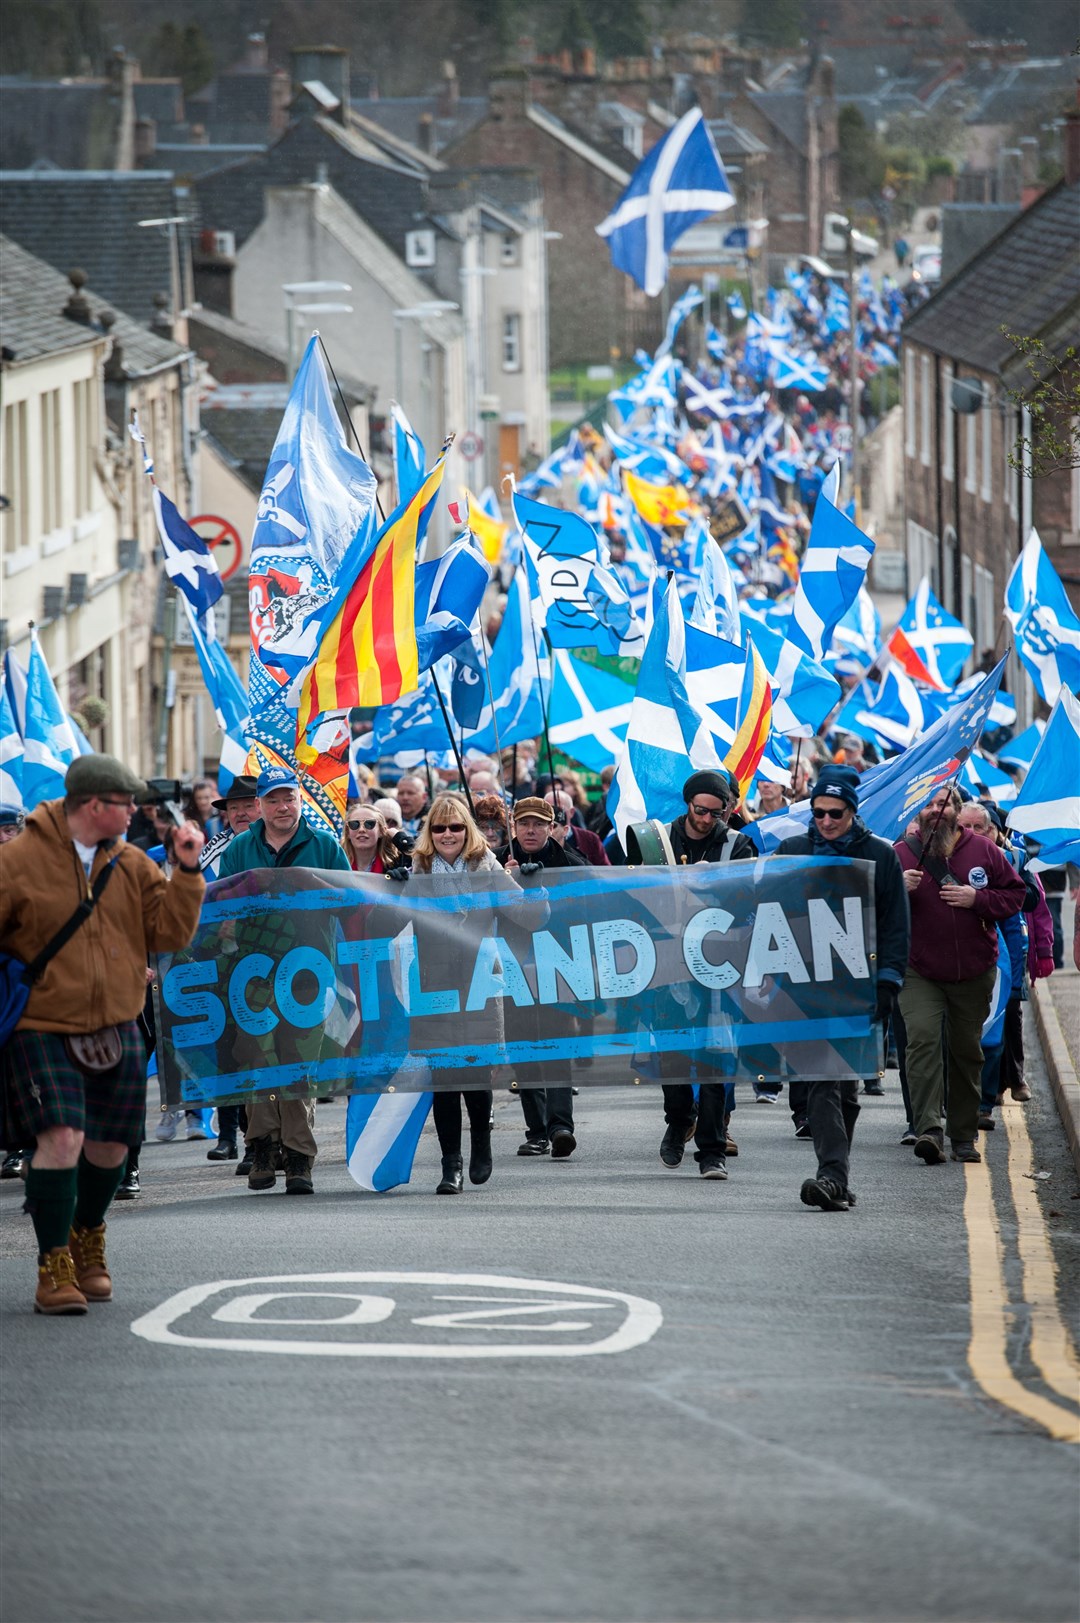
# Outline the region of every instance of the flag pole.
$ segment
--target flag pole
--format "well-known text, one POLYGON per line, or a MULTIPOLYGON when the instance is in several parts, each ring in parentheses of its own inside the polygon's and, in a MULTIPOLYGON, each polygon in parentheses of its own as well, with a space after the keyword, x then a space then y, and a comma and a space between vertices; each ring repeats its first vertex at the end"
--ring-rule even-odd
MULTIPOLYGON (((364 462, 370 467, 370 461, 360 443, 346 398, 321 333, 316 333, 318 341, 335 386, 350 431, 358 453, 364 462)), ((375 502, 380 519, 385 523, 386 517, 381 504, 376 485, 375 502)))
POLYGON ((442 715, 456 763, 470 813, 475 816, 474 804, 465 774, 462 754, 458 746, 444 699, 437 679, 432 669, 431 674, 432 683, 442 715))
MULTIPOLYGON (((535 626, 531 621, 530 613, 530 622, 538 685, 540 692, 543 726, 543 733, 547 754, 551 787, 554 793, 555 777, 549 729, 548 702, 544 695, 539 663, 539 656, 535 638, 535 626)), ((550 661, 552 657, 552 648, 545 629, 543 634, 550 661)))

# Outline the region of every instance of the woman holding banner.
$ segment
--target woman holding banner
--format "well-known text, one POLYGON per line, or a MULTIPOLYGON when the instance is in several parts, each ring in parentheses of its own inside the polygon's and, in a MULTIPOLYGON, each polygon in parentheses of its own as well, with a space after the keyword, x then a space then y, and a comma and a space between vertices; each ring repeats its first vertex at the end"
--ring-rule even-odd
POLYGON ((358 801, 350 801, 347 807, 342 846, 353 872, 383 874, 400 863, 401 855, 393 841, 385 818, 375 807, 358 801))

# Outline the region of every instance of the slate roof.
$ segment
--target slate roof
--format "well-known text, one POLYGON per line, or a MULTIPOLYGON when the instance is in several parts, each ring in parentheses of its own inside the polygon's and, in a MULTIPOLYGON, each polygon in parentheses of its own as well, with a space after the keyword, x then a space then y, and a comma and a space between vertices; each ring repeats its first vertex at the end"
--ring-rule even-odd
POLYGON ((263 220, 265 188, 314 182, 318 164, 325 163, 329 185, 400 255, 404 254, 405 234, 429 216, 423 179, 378 156, 370 156, 358 137, 326 119, 304 119, 290 126, 264 154, 235 163, 194 180, 200 224, 208 228, 233 230, 239 248, 263 220))
POLYGON ((255 493, 260 493, 275 440, 281 424, 283 406, 245 408, 239 407, 214 408, 211 400, 202 406, 201 429, 246 486, 255 493))
POLYGON ((997 204, 979 203, 951 203, 942 207, 942 281, 948 281, 980 250, 997 235, 1021 211, 1019 202, 997 204))
POLYGON ((1014 353, 1014 347, 1001 331, 1003 325, 1012 333, 1036 336, 1056 326, 1065 312, 1074 312, 1073 331, 1080 322, 1080 182, 1069 185, 1062 181, 1012 221, 904 324, 903 337, 935 352, 986 372, 999 373, 1014 353))
POLYGON ((172 251, 168 232, 138 227, 140 219, 170 217, 178 212, 171 173, 160 171, 109 172, 39 170, 0 173, 0 217, 6 234, 65 275, 72 267, 81 266, 98 295, 147 325, 155 315, 154 294, 170 292, 173 284, 172 251))
POLYGON ((153 119, 157 125, 159 133, 184 125, 185 119, 182 85, 179 79, 169 78, 135 80, 133 84, 133 96, 136 117, 153 119))
POLYGON ((106 168, 114 162, 118 104, 110 100, 105 81, 36 81, 4 76, 0 78, 0 169, 24 169, 41 159, 67 170, 106 168))
POLYGON ((488 102, 486 97, 460 97, 452 114, 443 117, 438 111, 440 99, 435 93, 423 96, 386 98, 351 98, 350 108, 363 118, 379 125, 397 139, 416 145, 419 140, 420 122, 422 115, 431 114, 435 154, 462 137, 482 121, 487 112, 488 102))
POLYGON ((751 156, 768 154, 770 149, 766 143, 759 139, 756 135, 728 119, 709 119, 708 123, 721 159, 740 160, 751 156))
POLYGON ((807 112, 804 93, 800 90, 791 93, 749 92, 747 98, 796 150, 806 156, 808 145, 807 112))
POLYGON ((1075 56, 1029 60, 1004 67, 995 74, 966 120, 971 124, 1011 124, 1022 120, 1033 111, 1040 109, 1048 120, 1059 113, 1075 96, 1077 67, 1075 56))
POLYGON ((62 314, 73 291, 67 277, 5 236, 0 236, 0 327, 5 345, 14 351, 16 365, 78 348, 89 342, 100 341, 107 328, 97 322, 103 312, 116 317, 109 331, 120 347, 125 370, 134 377, 180 361, 189 352, 172 341, 150 331, 101 296, 91 283, 81 290, 88 301, 95 324, 89 327, 62 314))

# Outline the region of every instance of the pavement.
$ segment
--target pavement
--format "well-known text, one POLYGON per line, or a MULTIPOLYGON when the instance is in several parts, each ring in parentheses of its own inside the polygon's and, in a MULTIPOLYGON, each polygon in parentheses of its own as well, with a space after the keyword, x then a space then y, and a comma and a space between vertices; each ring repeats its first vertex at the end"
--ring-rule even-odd
POLYGON ((1031 1027, 1031 1104, 1007 1106, 981 1167, 924 1168, 898 1143, 903 1117, 895 1075, 884 1099, 864 1101, 851 1179, 861 1198, 853 1212, 826 1215, 799 1205, 798 1188, 814 1162, 783 1107, 740 1102, 732 1126, 741 1148, 727 1183, 702 1182, 689 1158, 674 1174, 660 1167, 661 1103, 651 1088, 584 1090, 577 1101, 579 1150, 569 1162, 519 1160, 520 1103, 497 1095, 494 1177, 458 1198, 436 1197, 437 1145, 426 1131, 411 1187, 380 1198, 356 1191, 342 1162, 344 1105, 320 1107, 316 1196, 254 1195, 199 1142, 145 1147, 143 1200, 112 1209, 108 1238, 117 1299, 78 1319, 33 1316, 33 1244, 18 1184, 0 1184, 0 1306, 3 1438, 0 1611, 5 1623, 302 1623, 525 1620, 1062 1620, 1077 1613, 1077 1405, 1068 1395, 1075 1360, 1062 1319, 1075 1323, 1080 1194, 1031 1027))
POLYGON ((1080 1018, 1080 974, 1072 963, 1073 917, 1074 901, 1066 896, 1063 907, 1064 967, 1055 971, 1047 980, 1035 983, 1032 1006, 1052 1090, 1078 1174, 1080 1170, 1080 1018))

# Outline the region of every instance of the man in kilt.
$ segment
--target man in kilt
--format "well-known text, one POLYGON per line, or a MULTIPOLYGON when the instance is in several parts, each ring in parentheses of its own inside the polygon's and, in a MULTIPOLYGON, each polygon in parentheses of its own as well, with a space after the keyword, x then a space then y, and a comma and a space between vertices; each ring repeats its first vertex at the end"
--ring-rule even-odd
POLYGON ((148 953, 178 950, 192 941, 205 886, 198 862, 205 835, 190 821, 174 833, 176 868, 170 882, 143 852, 126 843, 125 834, 145 784, 115 757, 91 754, 76 758, 66 773, 64 798, 42 803, 28 816, 22 837, 0 847, 0 950, 29 963, 54 939, 96 888, 98 898, 77 929, 51 958, 30 990, 27 1005, 3 1052, 0 1071, 7 1122, 5 1141, 36 1144, 26 1180, 26 1205, 37 1235, 39 1269, 35 1311, 47 1314, 86 1313, 88 1302, 111 1301, 112 1284, 105 1257, 105 1216, 122 1177, 129 1146, 141 1140, 146 1100, 145 1047, 136 1022, 143 1007, 148 953))

